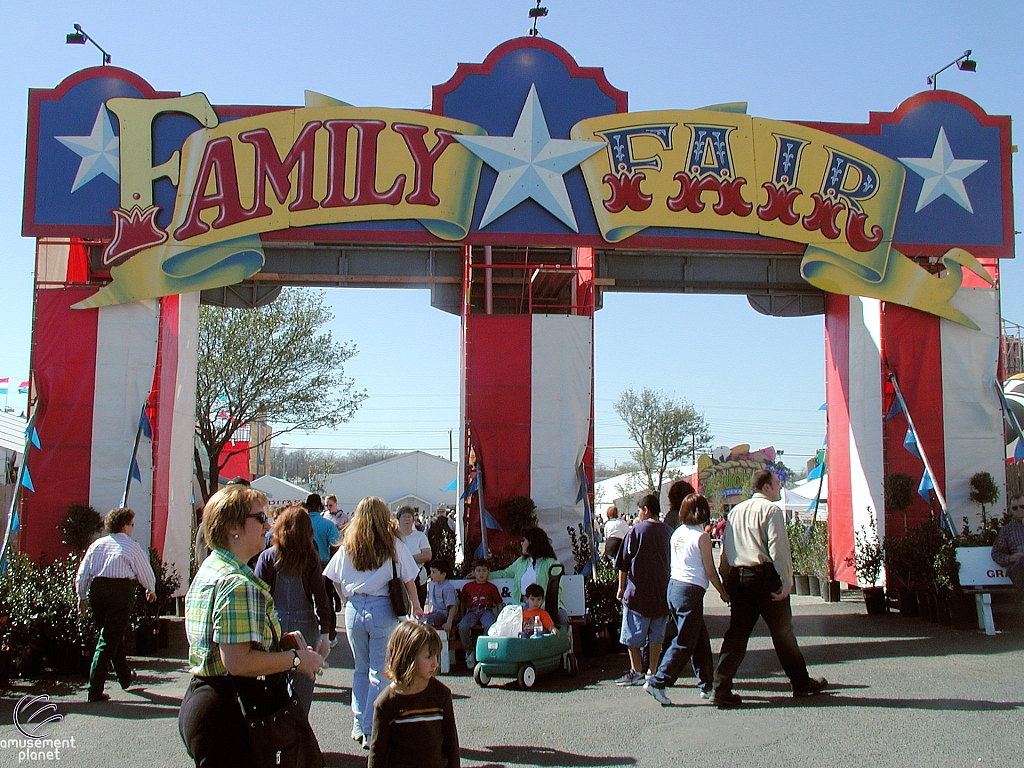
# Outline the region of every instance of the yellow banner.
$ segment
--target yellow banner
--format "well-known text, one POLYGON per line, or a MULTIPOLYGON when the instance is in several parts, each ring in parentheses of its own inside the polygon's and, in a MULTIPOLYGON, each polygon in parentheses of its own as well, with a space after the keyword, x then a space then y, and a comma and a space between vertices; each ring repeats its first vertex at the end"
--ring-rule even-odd
POLYGON ((901 164, 849 140, 796 124, 707 109, 618 114, 583 120, 572 129, 572 139, 607 141, 607 150, 584 161, 581 167, 603 238, 615 244, 652 226, 751 233, 808 245, 801 266, 803 277, 812 285, 831 292, 872 297, 913 307, 977 328, 972 321, 948 303, 960 285, 962 265, 991 281, 983 267, 968 252, 955 248, 942 259, 949 273, 944 279, 932 274, 891 247, 906 172, 901 164))
POLYGON ((156 208, 115 211, 115 237, 103 256, 111 266, 112 283, 76 307, 94 307, 234 284, 260 271, 264 260, 259 234, 316 225, 389 220, 416 220, 439 239, 462 240, 470 228, 481 164, 479 159, 452 138, 456 135, 483 135, 483 129, 473 124, 416 111, 340 106, 320 106, 272 112, 222 123, 193 133, 182 147, 180 172, 172 221, 166 231, 155 226, 156 208))

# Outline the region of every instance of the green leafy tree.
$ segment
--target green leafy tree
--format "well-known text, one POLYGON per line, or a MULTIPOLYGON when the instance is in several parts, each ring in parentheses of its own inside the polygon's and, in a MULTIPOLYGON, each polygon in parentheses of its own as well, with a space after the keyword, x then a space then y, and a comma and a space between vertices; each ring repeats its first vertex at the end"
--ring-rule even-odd
POLYGON ((234 452, 229 446, 236 430, 259 418, 273 424, 278 435, 292 431, 334 427, 351 419, 367 393, 355 390, 353 380, 344 376, 344 363, 357 353, 353 343, 338 343, 324 327, 334 317, 324 305, 324 292, 286 288, 274 303, 254 309, 235 309, 205 306, 200 311, 198 350, 195 468, 204 500, 217 490, 219 474, 234 452), (205 463, 200 454, 200 445, 205 452, 205 463))
POLYGON ((713 438, 702 414, 686 399, 676 400, 661 392, 644 387, 638 394, 630 388, 621 393, 613 407, 626 424, 630 438, 638 445, 630 454, 647 480, 649 490, 660 492, 668 464, 688 456, 694 464, 697 455, 710 449, 713 438))

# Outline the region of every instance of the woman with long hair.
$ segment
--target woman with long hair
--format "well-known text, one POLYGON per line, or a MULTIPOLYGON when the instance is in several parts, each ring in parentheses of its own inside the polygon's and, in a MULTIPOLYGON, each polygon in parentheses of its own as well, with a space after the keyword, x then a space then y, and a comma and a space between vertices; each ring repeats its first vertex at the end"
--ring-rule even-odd
POLYGON ((389 597, 388 583, 396 575, 406 586, 414 618, 422 617, 415 581, 419 568, 409 550, 398 536, 398 527, 385 502, 377 497, 365 497, 357 506, 351 521, 347 527, 341 545, 324 570, 324 575, 331 579, 342 597, 348 601, 345 608, 345 627, 354 660, 352 695, 353 725, 351 736, 368 750, 372 733, 373 704, 387 683, 384 672, 388 639, 398 622, 389 597))
MULTIPOLYGON (((262 552, 257 560, 254 571, 270 588, 283 632, 301 632, 306 641, 325 659, 330 653, 329 635, 333 616, 320 566, 319 554, 313 540, 313 530, 309 514, 302 506, 289 506, 276 516, 272 530, 272 546, 262 552)), ((308 714, 313 699, 314 681, 306 676, 295 676, 293 683, 294 692, 308 714)))
MULTIPOLYGON (((546 532, 541 527, 533 526, 523 530, 521 539, 522 555, 505 569, 490 572, 490 579, 503 578, 512 578, 512 594, 514 602, 521 602, 525 589, 531 584, 538 584, 547 594, 547 590, 551 567, 558 562, 551 542, 546 532)), ((560 588, 559 603, 560 623, 564 623, 563 608, 561 602, 561 590, 560 588)))

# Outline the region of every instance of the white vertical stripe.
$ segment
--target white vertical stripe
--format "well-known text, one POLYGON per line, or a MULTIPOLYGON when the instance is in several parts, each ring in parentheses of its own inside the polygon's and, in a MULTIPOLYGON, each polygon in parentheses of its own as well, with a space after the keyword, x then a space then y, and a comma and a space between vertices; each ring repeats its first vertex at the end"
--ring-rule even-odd
MULTIPOLYGON (((158 317, 157 302, 150 300, 99 308, 97 325, 95 387, 93 409, 89 504, 102 514, 119 505, 123 495, 142 408, 151 390, 155 366, 158 334, 158 317)), ((152 461, 144 456, 139 465, 145 482, 133 481, 128 505, 136 512, 135 540, 147 548, 151 540, 152 502, 152 461)))
POLYGON ((577 525, 583 520, 583 503, 576 503, 579 487, 576 469, 582 460, 587 444, 591 410, 593 319, 586 316, 534 315, 532 332, 531 495, 537 506, 538 523, 549 534, 559 559, 564 563, 572 564, 571 544, 566 528, 577 525))
MULTIPOLYGON (((179 295, 179 322, 178 359, 174 390, 174 410, 170 432, 170 468, 168 498, 168 517, 163 559, 175 565, 179 574, 189 574, 193 511, 192 494, 194 428, 195 418, 199 303, 200 293, 194 292, 179 295)), ((183 583, 183 589, 187 589, 187 583, 183 583)))
POLYGON ((996 373, 1000 339, 999 302, 997 289, 961 288, 950 302, 981 326, 978 332, 947 320, 940 320, 942 375, 942 395, 945 459, 945 496, 952 520, 958 531, 966 515, 975 531, 980 521, 980 506, 969 500, 971 476, 979 472, 989 472, 1000 489, 999 516, 1005 499, 1004 437, 1002 413, 996 389, 996 373))
POLYGON ((850 296, 849 410, 850 414, 850 464, 852 495, 852 516, 854 533, 875 519, 880 537, 884 536, 884 483, 882 411, 883 406, 881 368, 881 305, 879 300, 850 296))

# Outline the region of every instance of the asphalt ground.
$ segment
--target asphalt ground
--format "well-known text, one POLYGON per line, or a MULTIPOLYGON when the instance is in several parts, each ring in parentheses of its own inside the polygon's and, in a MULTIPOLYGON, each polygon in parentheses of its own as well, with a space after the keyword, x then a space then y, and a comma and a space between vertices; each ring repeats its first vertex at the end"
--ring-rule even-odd
MULTIPOLYGON (((719 710, 701 701, 690 678, 667 691, 675 706, 662 708, 639 687, 618 689, 613 682, 629 666, 625 653, 581 660, 580 675, 571 679, 561 672, 541 677, 533 690, 519 690, 514 681, 497 680, 484 690, 460 667, 441 678, 453 691, 464 766, 699 766, 873 768, 938 768, 958 766, 1024 767, 1024 621, 1012 614, 997 614, 998 635, 962 631, 898 614, 867 616, 858 593, 844 593, 841 603, 827 603, 813 597, 793 597, 794 624, 812 675, 827 677, 831 685, 825 695, 793 700, 762 622, 756 628, 734 689, 748 702, 738 710, 719 710)), ((184 661, 186 649, 180 639, 161 657, 132 657, 141 685, 126 692, 108 681, 109 703, 87 703, 84 677, 13 681, 0 703, 0 766, 57 763, 70 766, 191 766, 176 729, 178 707, 188 679, 184 661), (34 759, 4 741, 20 737, 12 722, 15 703, 25 694, 47 694, 65 718, 42 729, 67 744, 58 755, 34 759)), ((310 718, 330 767, 364 766, 365 754, 349 739, 351 658, 343 639, 330 658, 331 666, 319 683, 310 718)), ((728 621, 728 609, 711 593, 706 602, 708 628, 716 655, 728 621)))

